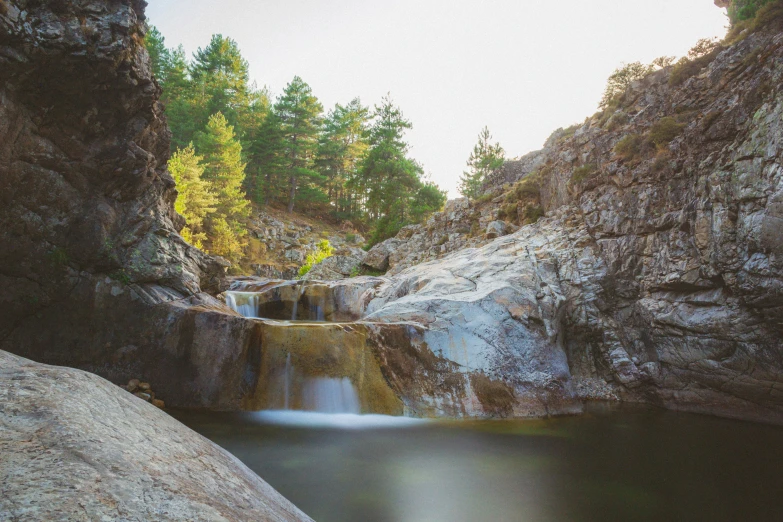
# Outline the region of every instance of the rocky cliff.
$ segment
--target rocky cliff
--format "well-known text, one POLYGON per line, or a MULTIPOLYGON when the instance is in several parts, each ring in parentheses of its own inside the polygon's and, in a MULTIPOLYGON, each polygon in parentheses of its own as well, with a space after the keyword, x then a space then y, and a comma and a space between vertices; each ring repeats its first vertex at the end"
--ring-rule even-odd
POLYGON ((150 381, 168 404, 225 406, 236 400, 230 386, 212 382, 226 364, 242 367, 242 346, 220 340, 237 335, 219 327, 232 319, 231 312, 205 292, 219 293, 226 264, 186 244, 178 234, 184 222, 172 209, 176 191, 166 167, 170 136, 158 98, 161 91, 151 76, 148 56, 142 45, 145 2, 139 0, 52 2, 5 0, 0 5, 0 157, 0 277, 0 348, 40 361, 84 368, 123 383, 135 377, 150 381), (223 352, 198 347, 226 346, 223 352))
POLYGON ((505 169, 498 183, 514 181, 507 176, 519 170, 517 186, 488 186, 489 202, 457 202, 422 226, 407 229, 374 252, 389 264, 391 277, 378 286, 366 309, 364 321, 414 321, 427 327, 425 338, 430 349, 472 373, 479 372, 514 389, 516 415, 576 411, 584 399, 645 401, 672 408, 706 412, 770 422, 783 422, 783 107, 783 27, 778 19, 700 62, 684 78, 669 66, 636 83, 615 106, 552 138, 534 157, 538 167, 505 169), (494 241, 470 224, 507 216, 509 200, 520 218, 531 185, 546 217, 494 241))

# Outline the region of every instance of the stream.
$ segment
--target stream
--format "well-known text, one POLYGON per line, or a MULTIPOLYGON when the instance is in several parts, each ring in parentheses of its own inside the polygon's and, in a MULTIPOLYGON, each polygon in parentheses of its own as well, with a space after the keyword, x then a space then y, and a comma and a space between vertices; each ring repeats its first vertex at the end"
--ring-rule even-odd
POLYGON ((318 522, 450 521, 673 521, 678 520, 733 521, 783 520, 783 428, 652 409, 597 407, 583 416, 536 420, 470 421, 424 421, 395 417, 299 412, 215 413, 171 411, 175 417, 233 454, 318 522))

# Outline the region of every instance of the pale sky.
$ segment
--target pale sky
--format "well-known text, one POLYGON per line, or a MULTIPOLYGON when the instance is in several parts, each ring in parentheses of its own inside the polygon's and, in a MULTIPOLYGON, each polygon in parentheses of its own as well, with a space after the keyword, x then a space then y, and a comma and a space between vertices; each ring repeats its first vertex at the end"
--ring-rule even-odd
POLYGON ((189 56, 216 32, 235 39, 250 65, 251 78, 277 95, 296 74, 308 82, 326 109, 359 96, 366 105, 377 104, 388 91, 414 126, 408 135, 412 155, 439 186, 449 190, 449 198, 457 197, 456 185, 481 128, 486 125, 512 158, 540 148, 553 130, 579 122, 595 112, 608 75, 623 62, 649 62, 661 55, 683 56, 699 38, 725 35, 727 21, 724 9, 719 9, 709 0, 203 0, 148 0, 148 20, 159 28, 170 48, 182 44, 189 56))

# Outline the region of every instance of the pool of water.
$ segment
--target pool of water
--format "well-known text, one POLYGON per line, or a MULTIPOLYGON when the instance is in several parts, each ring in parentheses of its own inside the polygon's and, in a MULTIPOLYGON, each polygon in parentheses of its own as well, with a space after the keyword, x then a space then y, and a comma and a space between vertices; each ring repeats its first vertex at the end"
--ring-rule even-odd
POLYGON ((634 409, 629 411, 596 411, 583 416, 531 421, 446 422, 286 413, 234 414, 171 412, 178 419, 234 454, 317 522, 459 521, 783 521, 783 428, 673 412, 634 409))

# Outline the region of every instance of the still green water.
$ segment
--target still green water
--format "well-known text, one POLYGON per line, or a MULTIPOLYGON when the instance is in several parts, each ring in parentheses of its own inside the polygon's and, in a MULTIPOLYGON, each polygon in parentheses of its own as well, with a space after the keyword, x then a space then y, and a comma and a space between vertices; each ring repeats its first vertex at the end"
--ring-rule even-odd
POLYGON ((314 519, 321 522, 450 521, 783 521, 783 428, 666 411, 635 410, 595 412, 581 416, 538 421, 436 422, 381 428, 346 429, 339 427, 278 425, 257 414, 231 414, 171 412, 181 421, 228 450, 314 519))

